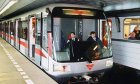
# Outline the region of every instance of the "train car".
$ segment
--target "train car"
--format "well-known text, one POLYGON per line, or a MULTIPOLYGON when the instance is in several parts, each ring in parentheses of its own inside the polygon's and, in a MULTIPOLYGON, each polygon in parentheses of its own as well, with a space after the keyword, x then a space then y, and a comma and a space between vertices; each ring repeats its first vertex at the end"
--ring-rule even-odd
POLYGON ((140 60, 139 62, 140 55, 139 57, 140 51, 139 53, 140 45, 139 47, 140 41, 140 18, 139 13, 131 12, 131 15, 130 13, 126 14, 122 14, 122 16, 120 13, 120 17, 113 17, 109 18, 112 22, 112 42, 113 58, 115 59, 113 59, 115 63, 126 66, 136 69, 140 70, 140 60), (134 31, 137 27, 138 33, 136 36, 136 38, 133 38, 132 35, 134 31))
POLYGON ((93 73, 100 73, 105 71, 106 70, 111 68, 113 64, 112 53, 110 34, 110 29, 104 13, 102 10, 96 9, 93 7, 80 5, 68 4, 51 4, 31 11, 11 18, 3 21, 0 24, 0 28, 1 32, 0 33, 1 37, 11 44, 12 45, 34 63, 42 69, 44 70, 57 81, 64 77, 69 77, 81 75, 81 76, 86 75, 93 73), (88 38, 91 31, 95 31, 97 35, 101 40, 104 47, 101 47, 98 43, 88 42, 87 39, 88 38), (69 45, 67 42, 70 32, 75 32, 76 37, 80 40, 69 45), (88 55, 92 53, 92 55, 88 55))

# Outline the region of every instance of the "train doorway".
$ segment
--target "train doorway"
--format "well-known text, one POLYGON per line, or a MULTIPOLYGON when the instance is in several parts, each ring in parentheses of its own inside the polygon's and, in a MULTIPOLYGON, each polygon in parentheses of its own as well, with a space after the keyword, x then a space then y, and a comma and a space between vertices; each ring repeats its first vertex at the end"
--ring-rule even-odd
POLYGON ((33 17, 30 17, 29 20, 30 21, 29 24, 29 44, 28 42, 29 46, 29 57, 33 59, 34 61, 35 55, 34 51, 35 53, 35 35, 36 23, 36 19, 33 15, 33 17))

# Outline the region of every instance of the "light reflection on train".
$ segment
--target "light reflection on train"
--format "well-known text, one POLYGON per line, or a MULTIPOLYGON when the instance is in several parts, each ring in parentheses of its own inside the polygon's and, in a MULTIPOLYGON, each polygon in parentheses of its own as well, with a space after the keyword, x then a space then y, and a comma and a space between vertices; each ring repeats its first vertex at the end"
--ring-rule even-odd
POLYGON ((101 10, 93 9, 92 7, 86 6, 67 4, 57 4, 53 5, 50 5, 30 11, 30 12, 17 16, 1 22, 0 25, 0 36, 12 45, 29 59, 44 70, 53 77, 56 78, 68 76, 81 75, 104 71, 105 70, 111 68, 113 63, 112 56, 111 42, 110 37, 110 33, 107 22, 105 18, 105 14, 101 10), (97 44, 99 43, 94 43, 88 42, 86 41, 91 31, 96 31, 97 34, 99 38, 103 41, 103 45, 107 47, 106 48, 102 48, 97 44), (70 32, 75 32, 76 36, 80 39, 80 41, 72 43, 67 46, 66 41, 68 40, 68 36, 70 32), (95 57, 96 53, 99 53, 99 58, 95 57), (87 52, 91 49, 92 55, 88 56, 91 53, 87 52), (95 46, 99 46, 96 49, 95 48, 94 50, 95 46), (72 54, 71 51, 75 51, 72 54), (91 61, 87 60, 90 59, 91 61), (69 48, 72 47, 72 49, 69 48))

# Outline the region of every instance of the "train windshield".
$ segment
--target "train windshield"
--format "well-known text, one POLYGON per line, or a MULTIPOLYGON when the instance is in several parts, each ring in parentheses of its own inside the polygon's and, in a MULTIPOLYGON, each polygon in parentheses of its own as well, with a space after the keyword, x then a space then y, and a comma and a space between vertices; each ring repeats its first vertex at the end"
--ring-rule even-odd
MULTIPOLYGON (((110 30, 107 25, 108 24, 106 20, 103 18, 87 18, 85 16, 81 18, 77 17, 72 17, 72 16, 67 18, 65 17, 54 17, 53 20, 53 33, 54 43, 53 41, 54 47, 53 45, 55 55, 54 58, 56 60, 59 62, 77 62, 88 61, 90 62, 94 60, 103 59, 112 56, 111 46, 110 43, 111 43, 110 36, 110 30), (96 34, 95 35, 95 38, 92 38, 92 33, 96 34), (73 37, 75 38, 73 41, 73 37)), ((92 15, 91 11, 89 15, 92 15)), ((98 13, 97 11, 96 13, 98 13)))

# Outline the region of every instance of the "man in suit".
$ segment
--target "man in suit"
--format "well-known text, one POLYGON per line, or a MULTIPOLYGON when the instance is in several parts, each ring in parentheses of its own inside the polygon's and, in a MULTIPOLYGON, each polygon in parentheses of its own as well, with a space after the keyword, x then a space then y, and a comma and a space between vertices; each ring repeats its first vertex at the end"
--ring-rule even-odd
POLYGON ((73 32, 71 32, 67 42, 68 45, 70 50, 70 57, 71 61, 76 61, 77 53, 77 49, 76 51, 77 48, 76 43, 79 41, 76 37, 75 33, 73 32))
POLYGON ((87 41, 92 42, 96 42, 101 46, 99 47, 103 48, 103 45, 100 39, 96 36, 96 32, 92 31, 91 33, 90 31, 90 36, 87 40, 87 41))
POLYGON ((99 56, 101 52, 101 50, 103 47, 102 41, 97 37, 95 32, 93 31, 89 33, 91 34, 90 35, 88 39, 86 40, 91 43, 92 41, 92 44, 89 49, 88 53, 89 53, 88 57, 90 60, 99 59, 99 56))

